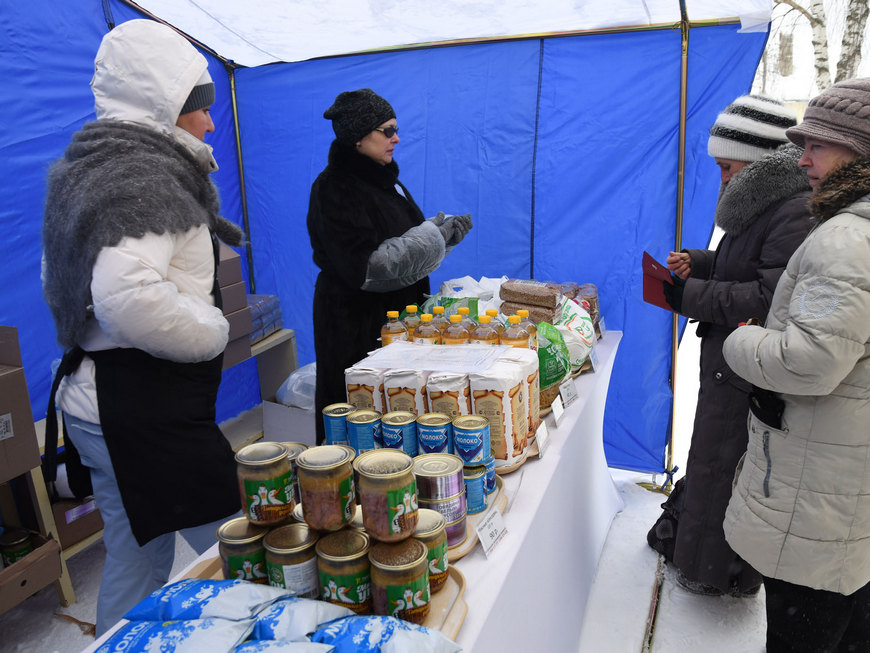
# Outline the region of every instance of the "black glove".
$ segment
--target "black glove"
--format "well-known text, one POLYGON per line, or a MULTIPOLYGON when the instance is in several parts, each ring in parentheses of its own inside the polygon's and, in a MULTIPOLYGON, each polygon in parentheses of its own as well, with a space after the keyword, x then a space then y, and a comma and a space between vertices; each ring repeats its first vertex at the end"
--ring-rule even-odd
POLYGON ((686 280, 672 274, 671 277, 673 284, 662 281, 664 290, 665 299, 675 312, 681 313, 683 294, 686 283, 686 280))

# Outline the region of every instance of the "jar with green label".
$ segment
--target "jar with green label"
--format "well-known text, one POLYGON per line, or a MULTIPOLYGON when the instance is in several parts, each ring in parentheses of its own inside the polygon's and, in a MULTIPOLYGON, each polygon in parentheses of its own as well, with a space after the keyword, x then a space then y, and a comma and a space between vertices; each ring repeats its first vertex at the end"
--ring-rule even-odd
POLYGON ((225 579, 232 580, 239 579, 264 584, 268 581, 263 537, 267 532, 266 528, 254 525, 245 517, 239 517, 226 521, 218 528, 217 535, 219 543, 218 547, 225 579))
POLYGON ((395 449, 378 449, 357 458, 355 465, 359 475, 359 496, 363 511, 363 522, 366 532, 374 539, 385 542, 396 542, 410 537, 416 528, 418 510, 416 481, 413 469, 413 459, 405 452, 395 449))
POLYGON ((351 459, 348 450, 337 445, 326 445, 309 448, 297 456, 298 478, 305 522, 312 528, 322 531, 337 531, 350 523, 356 511, 356 500, 351 459))
POLYGON ((272 526, 280 524, 290 516, 295 505, 292 467, 284 445, 277 442, 261 442, 248 445, 239 450, 235 457, 237 462, 237 474, 242 503, 242 508, 247 518, 254 524, 260 526, 272 526))
POLYGON ((366 533, 356 530, 346 529, 325 535, 319 539, 315 547, 321 592, 321 599, 350 609, 359 614, 371 613, 371 579, 368 555, 370 540, 366 533))
POLYGON ((23 558, 34 550, 30 536, 30 532, 24 529, 12 527, 5 527, 0 534, 0 556, 2 556, 3 566, 7 567, 19 560, 23 558))
POLYGON ((419 540, 427 546, 428 552, 427 556, 430 594, 438 592, 443 587, 448 575, 448 548, 445 517, 435 510, 420 508, 418 515, 418 523, 414 533, 414 538, 419 540))
POLYGON ((369 553, 371 569, 373 610, 375 614, 391 616, 419 624, 423 623, 429 612, 428 550, 425 544, 413 537, 397 543, 389 543, 379 542, 372 547, 369 553))
POLYGON ((320 587, 315 548, 319 535, 305 524, 295 523, 270 530, 264 538, 265 555, 270 585, 287 589, 293 596, 316 599, 320 597, 320 587))

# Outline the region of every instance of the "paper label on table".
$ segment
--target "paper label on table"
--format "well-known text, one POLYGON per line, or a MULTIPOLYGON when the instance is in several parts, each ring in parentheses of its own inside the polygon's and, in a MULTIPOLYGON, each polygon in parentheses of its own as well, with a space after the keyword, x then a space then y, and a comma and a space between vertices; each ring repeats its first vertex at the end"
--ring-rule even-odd
POLYGON ((536 432, 536 441, 538 445, 538 457, 543 458, 545 450, 546 450, 550 443, 550 434, 546 422, 542 422, 536 432))
POLYGON ((604 317, 600 315, 599 322, 599 328, 601 335, 602 339, 606 334, 606 330, 604 317))
POLYGON ((556 427, 559 423, 564 413, 564 407, 562 403, 561 397, 557 396, 553 401, 551 405, 552 413, 556 427))
POLYGON ((593 371, 597 371, 599 366, 599 362, 600 360, 596 348, 595 344, 594 342, 589 354, 589 359, 592 365, 593 371))
POLYGON ((567 408, 578 398, 575 381, 572 377, 569 377, 560 384, 559 393, 564 407, 567 408))
POLYGON ((489 557, 496 546, 503 538, 507 531, 502 514, 493 506, 476 528, 477 533, 483 548, 486 556, 489 557))

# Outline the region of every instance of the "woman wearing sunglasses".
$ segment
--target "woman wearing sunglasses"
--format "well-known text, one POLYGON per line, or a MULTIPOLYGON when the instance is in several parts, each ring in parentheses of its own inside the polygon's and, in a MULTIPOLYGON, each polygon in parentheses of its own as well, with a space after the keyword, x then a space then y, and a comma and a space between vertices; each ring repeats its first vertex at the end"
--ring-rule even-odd
POLYGON ((314 293, 313 319, 317 373, 315 402, 318 444, 324 440, 323 427, 319 414, 326 405, 346 400, 344 371, 378 346, 378 338, 388 310, 402 310, 406 305, 422 303, 429 290, 428 275, 437 269, 445 255, 461 241, 472 225, 470 216, 439 216, 426 220, 407 188, 399 180, 399 169, 392 156, 400 141, 395 112, 386 100, 367 88, 340 93, 323 115, 331 121, 336 137, 329 149, 328 164, 312 185, 307 223, 315 263, 320 269, 314 293))

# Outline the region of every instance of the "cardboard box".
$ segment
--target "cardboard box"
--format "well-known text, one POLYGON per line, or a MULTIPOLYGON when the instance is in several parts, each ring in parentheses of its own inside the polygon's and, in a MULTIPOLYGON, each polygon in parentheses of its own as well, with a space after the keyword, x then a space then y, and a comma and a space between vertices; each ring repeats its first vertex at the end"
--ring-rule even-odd
POLYGON ((247 334, 242 337, 230 341, 225 348, 222 369, 226 369, 244 361, 251 357, 251 350, 250 341, 247 334))
POLYGON ((0 483, 7 481, 40 465, 41 461, 24 372, 22 366, 17 331, 15 327, 2 326, 0 330, 0 483))
POLYGON ((242 281, 242 276, 241 259, 240 255, 224 243, 220 243, 219 255, 218 284, 221 288, 242 281))
POLYGON ((222 310, 225 315, 244 309, 247 305, 247 289, 245 283, 241 281, 220 288, 223 306, 222 310))
POLYGON ((252 332, 252 323, 250 308, 246 307, 241 310, 225 315, 230 326, 229 335, 229 340, 232 341, 247 336, 252 332))
POLYGON ((93 498, 82 501, 61 499, 51 505, 61 547, 65 549, 93 534, 103 529, 104 524, 100 513, 93 498))
POLYGON ((60 546, 53 538, 44 538, 37 534, 32 534, 32 541, 35 547, 34 551, 6 568, 0 570, 0 614, 7 611, 61 576, 61 567, 60 546))

